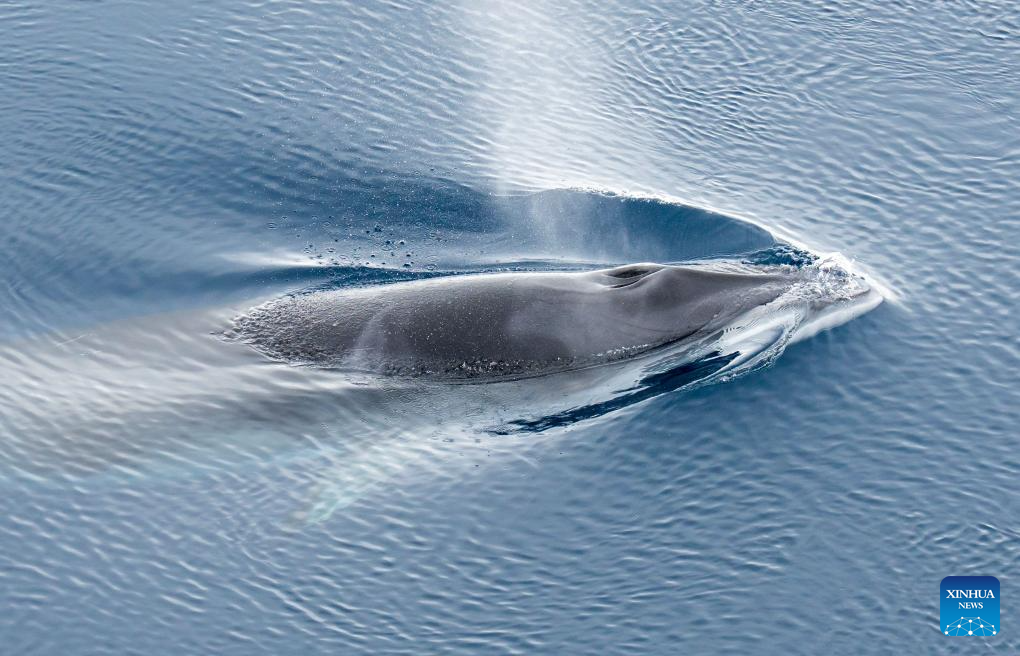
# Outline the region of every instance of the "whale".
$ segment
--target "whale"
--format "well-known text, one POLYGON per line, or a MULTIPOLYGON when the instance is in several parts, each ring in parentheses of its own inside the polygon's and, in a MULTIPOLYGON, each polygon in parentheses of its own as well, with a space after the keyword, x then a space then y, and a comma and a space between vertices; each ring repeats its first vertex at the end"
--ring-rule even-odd
POLYGON ((252 309, 236 318, 228 336, 244 341, 268 357, 293 364, 456 381, 521 378, 619 361, 721 330, 738 317, 777 300, 807 278, 807 271, 791 267, 716 266, 638 263, 591 271, 533 271, 453 275, 361 287, 321 290, 285 296, 252 309))

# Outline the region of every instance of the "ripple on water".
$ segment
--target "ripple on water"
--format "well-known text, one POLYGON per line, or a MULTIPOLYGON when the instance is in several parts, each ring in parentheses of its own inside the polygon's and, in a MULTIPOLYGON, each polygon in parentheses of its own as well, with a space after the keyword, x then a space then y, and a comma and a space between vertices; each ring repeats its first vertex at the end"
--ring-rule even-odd
MULTIPOLYGON (((1015 3, 878 4, 565 2, 561 3, 75 3, 7 2, 0 11, 3 161, 0 250, 0 631, 4 653, 239 653, 820 653, 946 652, 968 647, 935 632, 934 594, 943 575, 969 573, 1008 576, 1017 563, 1016 369, 1017 193, 1020 14, 1015 3), (520 404, 542 403, 547 390, 507 397, 497 386, 478 386, 470 399, 419 386, 373 385, 265 361, 210 335, 254 303, 307 286, 399 276, 741 256, 777 245, 769 232, 729 217, 745 217, 819 253, 840 251, 880 273, 902 300, 787 349, 772 367, 725 384, 651 397, 588 421, 501 436, 462 428, 518 420, 520 404)), ((1016 651, 1018 634, 1006 630, 985 646, 1016 651)), ((1007 628, 1020 617, 1003 604, 1007 628)))

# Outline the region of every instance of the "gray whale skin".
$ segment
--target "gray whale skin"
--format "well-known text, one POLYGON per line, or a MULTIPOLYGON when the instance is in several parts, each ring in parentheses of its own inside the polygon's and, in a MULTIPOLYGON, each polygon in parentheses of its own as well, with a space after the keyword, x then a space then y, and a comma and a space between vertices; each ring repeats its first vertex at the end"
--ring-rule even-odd
POLYGON ((231 334, 272 358, 293 363, 397 375, 460 379, 522 377, 625 359, 692 336, 708 334, 747 311, 776 299, 799 278, 796 271, 728 272, 699 267, 642 263, 589 272, 528 272, 462 275, 292 295, 262 305, 237 318, 231 334))

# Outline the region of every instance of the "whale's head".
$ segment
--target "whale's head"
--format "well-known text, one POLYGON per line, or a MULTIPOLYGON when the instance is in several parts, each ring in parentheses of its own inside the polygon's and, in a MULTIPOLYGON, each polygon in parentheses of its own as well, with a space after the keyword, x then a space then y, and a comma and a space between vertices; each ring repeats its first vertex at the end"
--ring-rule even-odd
POLYGON ((740 265, 732 262, 701 265, 673 265, 653 263, 636 263, 586 273, 601 295, 615 311, 610 313, 620 325, 639 332, 654 333, 665 328, 677 337, 726 325, 737 317, 751 310, 774 303, 785 306, 800 306, 806 308, 797 337, 808 336, 819 329, 838 325, 872 309, 881 303, 882 297, 865 279, 843 263, 828 257, 806 267, 740 265))
POLYGON ((723 324, 734 317, 756 307, 771 302, 789 290, 799 276, 795 271, 748 269, 727 270, 703 265, 675 265, 652 263, 636 263, 585 273, 596 293, 614 310, 603 317, 609 316, 628 329, 647 334, 667 333, 674 339, 723 324))

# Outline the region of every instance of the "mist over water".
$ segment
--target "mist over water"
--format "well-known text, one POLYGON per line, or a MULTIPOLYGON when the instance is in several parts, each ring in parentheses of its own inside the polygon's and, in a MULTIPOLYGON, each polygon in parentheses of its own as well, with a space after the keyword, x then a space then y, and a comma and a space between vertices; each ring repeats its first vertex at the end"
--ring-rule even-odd
MULTIPOLYGON (((15 1, 0 7, 0 160, 0 645, 11 654, 556 653, 931 653, 1017 649, 1010 577, 1020 546, 1016 290, 1018 285, 1020 13, 1008 2, 905 7, 894 4, 582 3, 88 3, 15 1), (726 356, 639 363, 503 384, 459 385, 351 375, 276 362, 220 336, 241 313, 285 294, 479 272, 593 269, 631 262, 744 261, 759 266, 813 267, 803 248, 866 275, 893 302, 791 345, 795 311, 730 334, 726 354, 760 352, 764 366, 731 378, 726 356), (938 581, 948 575, 996 575, 1003 584, 1002 633, 979 644, 939 633, 938 581)), ((816 329, 848 318, 818 314, 816 329)))

